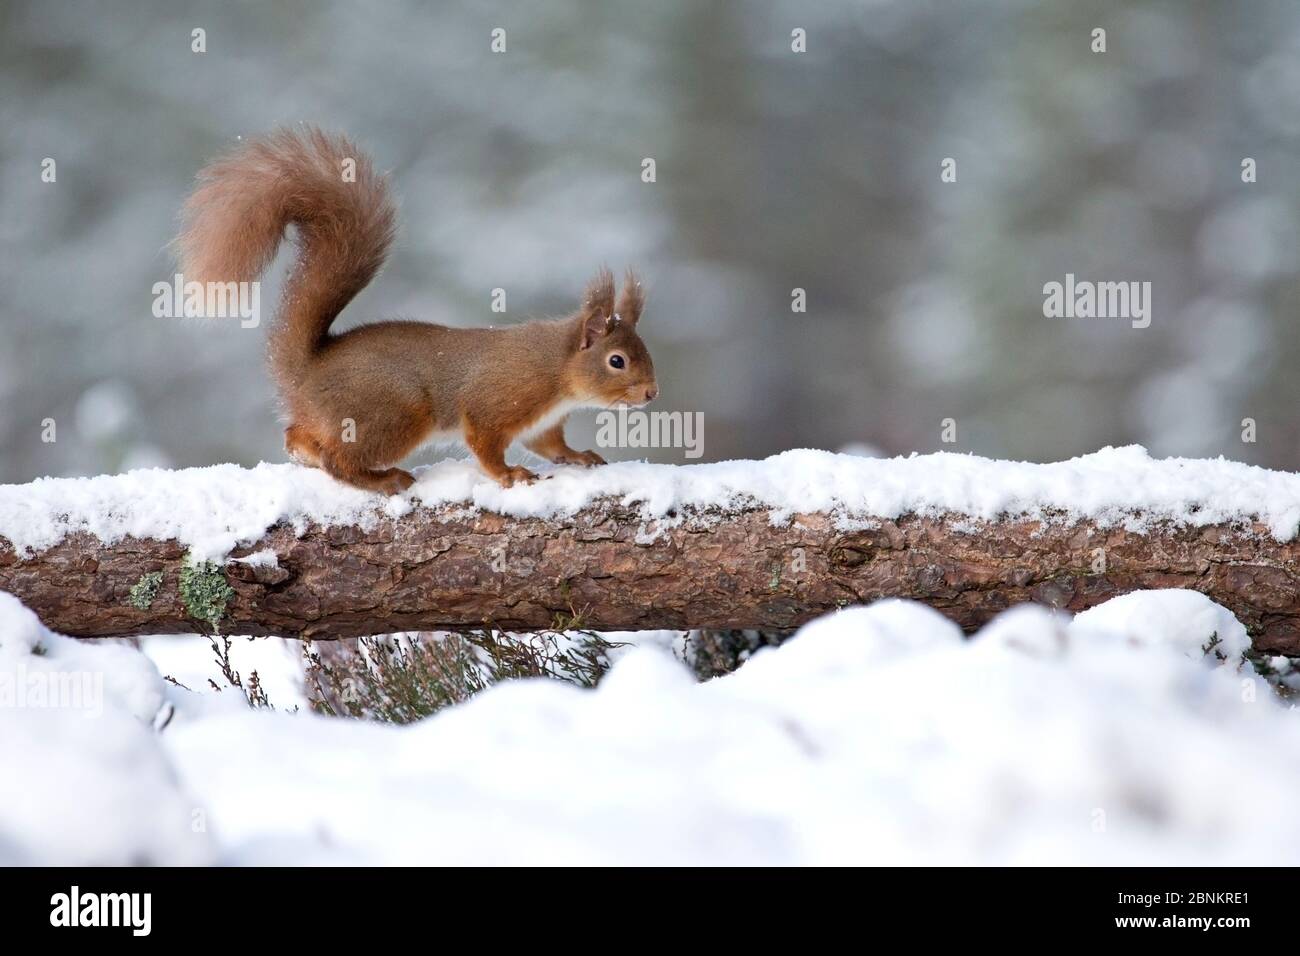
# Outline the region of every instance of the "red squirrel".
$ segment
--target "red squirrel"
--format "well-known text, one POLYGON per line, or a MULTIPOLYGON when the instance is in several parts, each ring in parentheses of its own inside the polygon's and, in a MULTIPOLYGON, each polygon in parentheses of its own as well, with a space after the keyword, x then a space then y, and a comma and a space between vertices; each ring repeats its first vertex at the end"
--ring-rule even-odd
POLYGON ((550 462, 595 466, 605 462, 596 452, 570 449, 562 433, 567 414, 580 407, 643 406, 658 393, 652 358, 636 330, 645 303, 642 285, 630 270, 616 300, 613 275, 603 268, 589 284, 578 310, 568 317, 497 328, 456 328, 415 321, 382 321, 331 335, 331 323, 382 267, 395 233, 396 215, 386 179, 348 139, 309 127, 302 132, 283 130, 246 143, 204 168, 185 206, 177 246, 186 283, 253 281, 269 266, 289 225, 296 227, 297 258, 267 340, 270 366, 288 416, 284 442, 291 456, 353 486, 394 495, 407 489, 415 478, 396 464, 427 440, 461 435, 486 473, 505 487, 538 478, 528 468, 507 465, 503 454, 515 438, 550 462))

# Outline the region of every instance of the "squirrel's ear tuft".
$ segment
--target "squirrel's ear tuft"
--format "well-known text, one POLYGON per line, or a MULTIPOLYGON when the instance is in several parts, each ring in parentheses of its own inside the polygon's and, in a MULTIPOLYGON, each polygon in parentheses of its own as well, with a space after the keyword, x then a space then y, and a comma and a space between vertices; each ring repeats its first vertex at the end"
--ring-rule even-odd
POLYGON ((613 316, 607 316, 598 312, 584 313, 582 320, 582 331, 579 346, 579 350, 589 349, 597 340, 610 332, 615 324, 613 316))
POLYGON ((607 320, 613 315, 615 304, 615 285, 613 276, 609 268, 601 268, 588 285, 583 298, 581 311, 585 320, 597 315, 607 320))
POLYGON ((613 276, 609 268, 602 268, 590 282, 585 292, 579 314, 582 325, 582 333, 579 349, 589 349, 598 338, 608 333, 614 327, 615 285, 613 276))
POLYGON ((626 274, 622 291, 618 299, 615 309, 617 315, 634 327, 640 319, 644 304, 645 297, 644 288, 640 280, 632 270, 628 269, 626 274))

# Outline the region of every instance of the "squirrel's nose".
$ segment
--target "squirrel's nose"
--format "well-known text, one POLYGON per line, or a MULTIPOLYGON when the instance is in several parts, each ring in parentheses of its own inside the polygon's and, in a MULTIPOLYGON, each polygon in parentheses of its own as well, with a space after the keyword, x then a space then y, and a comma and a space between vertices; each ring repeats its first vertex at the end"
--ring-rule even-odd
POLYGON ((653 400, 657 397, 658 393, 657 385, 650 385, 645 392, 645 400, 648 402, 653 400))

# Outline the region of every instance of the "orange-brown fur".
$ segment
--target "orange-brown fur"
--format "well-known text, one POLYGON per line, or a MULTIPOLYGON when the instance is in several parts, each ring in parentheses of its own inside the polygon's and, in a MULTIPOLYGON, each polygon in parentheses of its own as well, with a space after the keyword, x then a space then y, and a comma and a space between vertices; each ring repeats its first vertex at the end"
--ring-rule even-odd
POLYGON ((653 362, 636 329, 645 302, 641 285, 631 271, 616 299, 614 277, 604 269, 591 281, 579 309, 569 317, 493 329, 464 329, 411 321, 379 321, 336 335, 328 331, 339 313, 381 268, 394 235, 396 217, 385 179, 349 140, 311 128, 304 132, 282 131, 244 145, 206 168, 184 209, 184 228, 177 242, 185 281, 252 281, 270 264, 288 225, 296 226, 298 255, 268 339, 269 361, 290 422, 285 432, 286 449, 296 458, 357 487, 399 494, 414 478, 395 464, 433 435, 460 433, 486 472, 504 486, 537 478, 525 468, 506 465, 504 453, 513 440, 523 436, 529 449, 555 463, 603 464, 595 452, 572 450, 563 439, 564 412, 572 407, 646 403, 657 395, 653 362), (341 170, 346 159, 355 161, 355 181, 346 181, 341 170), (615 353, 625 359, 622 370, 610 366, 615 353))

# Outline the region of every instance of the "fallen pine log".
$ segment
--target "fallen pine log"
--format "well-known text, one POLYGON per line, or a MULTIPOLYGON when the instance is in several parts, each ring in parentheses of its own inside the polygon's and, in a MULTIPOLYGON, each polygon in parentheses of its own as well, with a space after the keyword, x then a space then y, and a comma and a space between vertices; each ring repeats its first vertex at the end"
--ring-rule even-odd
POLYGON ((792 514, 775 523, 767 506, 685 509, 650 523, 639 509, 604 497, 565 517, 517 517, 445 504, 359 525, 277 524, 218 563, 194 562, 179 541, 125 536, 110 544, 79 530, 34 553, 25 553, 0 536, 0 588, 15 594, 55 630, 84 638, 195 631, 327 639, 411 630, 592 628, 598 630, 717 628, 790 629, 835 608, 891 596, 928 603, 969 631, 1010 605, 1032 601, 1075 612, 1138 588, 1188 588, 1201 591, 1239 616, 1259 652, 1300 655, 1300 540, 1277 541, 1263 525, 1242 520, 1196 526, 1160 521, 1100 525, 1095 521, 910 515, 848 522, 824 513, 792 514))

